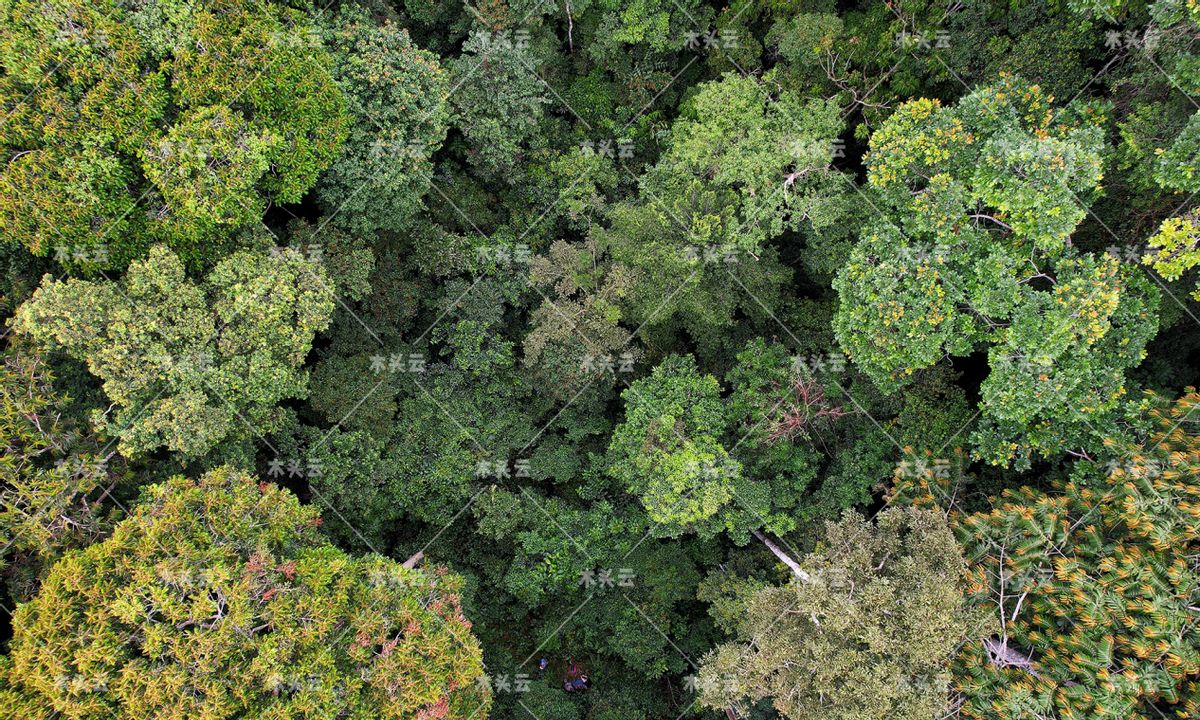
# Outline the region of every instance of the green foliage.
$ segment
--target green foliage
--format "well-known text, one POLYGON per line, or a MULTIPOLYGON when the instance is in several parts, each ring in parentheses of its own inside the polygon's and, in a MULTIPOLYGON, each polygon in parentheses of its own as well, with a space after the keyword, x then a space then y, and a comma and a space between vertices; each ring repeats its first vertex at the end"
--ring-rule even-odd
POLYGON ((317 363, 313 370, 309 403, 328 423, 362 431, 383 438, 391 433, 390 424, 397 412, 396 397, 400 389, 401 379, 398 373, 388 369, 389 360, 383 356, 364 353, 347 357, 335 356, 317 363))
POLYGON ((253 190, 270 168, 270 159, 281 139, 266 130, 257 128, 224 106, 205 106, 181 115, 163 137, 150 145, 144 153, 144 173, 164 199, 168 207, 202 227, 228 226, 237 227, 249 225, 265 211, 266 198, 254 197, 253 190))
MULTIPOLYGON (((482 493, 473 508, 479 523, 477 533, 488 541, 512 546, 513 562, 494 571, 495 582, 526 606, 545 608, 550 619, 557 613, 576 612, 579 620, 568 632, 567 645, 585 646, 600 654, 617 658, 640 676, 658 678, 686 667, 671 649, 672 639, 648 630, 647 618, 665 633, 690 626, 683 609, 692 599, 690 588, 699 582, 696 564, 683 545, 646 540, 650 524, 641 510, 625 502, 617 506, 602 500, 581 511, 558 499, 525 490, 519 494, 493 487, 482 493)), ((554 623, 544 628, 547 643, 560 643, 554 623)))
MULTIPOLYGON (((1177 711, 1179 718, 1194 714, 1198 706, 1191 680, 1200 670, 1200 647, 1194 631, 1196 601, 1200 595, 1194 556, 1199 536, 1195 456, 1198 440, 1185 423, 1200 397, 1191 391, 1173 404, 1154 397, 1137 425, 1143 429, 1139 440, 1114 440, 1100 462, 1080 462, 1070 477, 1045 490, 1029 487, 1004 490, 985 513, 951 513, 971 569, 970 592, 976 605, 997 612, 1003 629, 986 641, 965 646, 956 663, 956 687, 967 699, 961 710, 968 718, 1150 718, 1177 711)), ((906 496, 919 504, 943 504, 956 491, 951 481, 927 476, 903 485, 906 496)))
MULTIPOLYGON (((1170 218, 1163 221, 1154 235, 1149 238, 1148 244, 1151 251, 1141 261, 1169 280, 1177 280, 1185 273, 1200 263, 1200 252, 1197 247, 1200 237, 1200 228, 1197 228, 1195 210, 1182 216, 1170 218)), ((1193 290, 1192 296, 1200 300, 1200 288, 1193 290)))
POLYGON ((529 49, 518 43, 501 41, 498 36, 485 32, 475 32, 463 44, 463 55, 450 64, 455 91, 450 99, 456 118, 456 125, 463 133, 469 145, 468 156, 470 160, 500 178, 513 169, 532 138, 548 102, 544 83, 538 75, 537 61, 529 49))
POLYGON ((1115 259, 1107 255, 1097 258, 1064 259, 1058 263, 1057 283, 1052 292, 1026 301, 1013 313, 1011 324, 1003 335, 1004 345, 989 349, 991 373, 981 389, 987 418, 984 427, 973 436, 981 455, 993 462, 1006 462, 1036 453, 1046 455, 1076 446, 1095 449, 1105 438, 1106 417, 1116 417, 1126 392, 1124 370, 1137 365, 1145 354, 1143 348, 1156 331, 1153 316, 1159 293, 1140 275, 1122 272, 1115 259))
POLYGON ((53 374, 43 358, 19 351, 5 354, 0 369, 0 435, 3 439, 3 452, 0 459, 0 561, 8 572, 11 595, 25 600, 32 578, 66 550, 86 545, 98 538, 105 527, 96 492, 115 474, 107 465, 112 456, 89 437, 81 435, 63 409, 71 400, 54 391, 53 374))
POLYGON ((946 355, 962 356, 987 347, 991 371, 981 389, 985 427, 973 436, 979 456, 993 463, 1028 467, 1031 459, 1073 449, 1094 450, 1104 438, 1102 427, 1125 393, 1124 372, 1142 360, 1145 345, 1156 332, 1157 289, 1112 257, 1081 253, 1073 249, 1069 236, 1088 212, 1082 200, 1098 193, 1104 149, 1095 108, 1071 106, 1055 110, 1037 87, 1011 77, 967 96, 953 109, 925 99, 905 104, 873 135, 867 161, 869 182, 887 210, 867 231, 833 284, 841 299, 834 329, 847 353, 886 392, 901 388, 916 370, 932 366, 946 355))
POLYGON ((972 3, 707 0, 426 0, 338 2, 0 0, 0 231, 0 303, 11 331, 1 362, 0 606, 19 606, 17 627, 1 617, 0 716, 183 717, 619 720, 810 717, 1128 720, 1200 717, 1195 618, 1194 396, 1169 404, 1197 374, 1196 217, 1200 14, 1191 0, 972 3), (876 524, 856 516, 891 500, 939 510, 887 510, 876 524), (563 692, 572 665, 592 680, 587 691, 563 692), (424 571, 393 564, 420 555, 453 571, 424 571))
MULTIPOLYGON (((732 387, 726 410, 734 439, 733 454, 745 465, 746 474, 763 482, 770 509, 759 506, 752 509, 774 533, 786 534, 812 518, 814 508, 810 494, 822 463, 817 446, 832 441, 834 423, 847 413, 826 396, 826 391, 808 367, 801 363, 781 344, 765 342, 759 337, 737 355, 737 363, 725 377, 732 387)), ((845 507, 839 504, 833 514, 845 507)))
POLYGON ((317 189, 319 199, 338 224, 360 233, 381 229, 400 229, 420 206, 432 168, 430 158, 443 142, 449 118, 445 103, 449 81, 436 56, 414 45, 407 31, 389 22, 379 26, 360 7, 342 6, 330 20, 322 36, 333 57, 331 73, 347 99, 348 110, 352 120, 346 142, 321 179, 317 189))
POLYGON ((718 82, 705 83, 683 106, 681 116, 673 123, 664 154, 642 182, 650 197, 671 206, 675 198, 711 193, 723 204, 725 197, 736 198, 736 211, 730 215, 716 214, 703 218, 704 204, 691 211, 688 223, 698 236, 701 227, 710 228, 702 237, 710 244, 756 255, 768 239, 779 235, 786 225, 794 227, 806 220, 819 229, 839 220, 849 181, 828 167, 835 157, 835 141, 843 126, 838 106, 833 102, 801 98, 787 91, 773 98, 766 84, 729 72, 718 82))
POLYGON ((73 268, 123 267, 154 241, 167 241, 191 266, 212 262, 208 250, 227 241, 232 231, 256 223, 269 202, 297 202, 336 153, 346 133, 343 98, 329 74, 330 59, 311 38, 312 29, 303 13, 278 5, 225 0, 174 3, 149 9, 112 2, 92 3, 59 0, 46 7, 11 1, 1 8, 4 30, 0 53, 6 72, 0 84, 0 95, 11 112, 0 134, 0 142, 11 159, 0 176, 0 229, 37 255, 54 254, 73 268))
POLYGON ((329 280, 338 296, 350 300, 361 300, 372 292, 370 278, 376 263, 374 252, 361 237, 343 232, 324 221, 314 226, 297 218, 288 224, 288 245, 312 260, 319 260, 324 266, 329 280))
POLYGON ((609 449, 611 474, 642 500, 651 520, 659 525, 655 531, 670 537, 691 530, 710 535, 726 526, 721 511, 734 508, 737 485, 741 479, 742 467, 721 444, 725 421, 718 382, 714 377, 699 375, 691 358, 675 356, 658 365, 650 377, 633 383, 622 394, 626 404, 625 420, 614 431, 609 449))
POLYGON ((531 328, 524 341, 524 363, 560 400, 569 401, 600 378, 615 381, 615 373, 605 373, 604 363, 631 366, 640 358, 636 349, 628 348, 629 335, 620 325, 622 301, 634 280, 632 273, 621 265, 613 265, 605 271, 598 267, 598 249, 593 241, 576 247, 563 241, 555 241, 546 255, 534 258, 530 265, 530 282, 545 293, 544 300, 531 316, 531 328))
POLYGON ((133 263, 122 282, 46 279, 30 300, 19 308, 13 322, 15 329, 87 363, 113 404, 113 412, 94 412, 94 425, 119 441, 119 450, 129 457, 161 447, 198 457, 223 442, 267 432, 281 419, 280 400, 305 395, 308 373, 300 368, 310 348, 314 333, 326 327, 333 308, 332 292, 322 267, 294 251, 237 253, 217 264, 201 284, 186 278, 181 260, 164 246, 154 246, 147 261, 133 263))
POLYGON ((319 516, 285 491, 228 469, 218 469, 195 480, 178 477, 146 489, 145 501, 103 542, 65 556, 54 566, 37 596, 16 611, 8 683, 11 690, 69 718, 366 716, 467 718, 486 711, 491 697, 482 679, 481 652, 459 605, 460 580, 443 569, 413 570, 378 555, 352 559, 319 538, 319 516))
MULTIPOLYGON (((656 366, 650 376, 633 382, 621 395, 625 401, 625 421, 614 429, 606 457, 609 473, 641 501, 654 525, 649 531, 656 536, 673 537, 693 530, 704 538, 726 530, 734 541, 744 545, 752 531, 762 528, 783 536, 818 518, 833 516, 867 496, 863 476, 848 481, 837 472, 838 465, 854 455, 863 460, 875 453, 866 449, 875 439, 865 428, 845 423, 851 413, 831 398, 837 381, 829 388, 783 346, 759 339, 749 342, 726 377, 733 390, 725 397, 717 378, 699 373, 691 356, 671 356, 656 366), (833 462, 827 463, 824 453, 836 454, 833 462), (823 483, 816 480, 825 468, 823 483)), ((870 461, 858 469, 870 476, 870 461)))
POLYGON ((939 716, 949 708, 950 660, 961 644, 978 636, 985 624, 982 615, 966 603, 963 590, 966 566, 950 528, 938 512, 889 509, 873 523, 853 513, 827 525, 823 546, 800 562, 808 575, 785 586, 767 586, 744 593, 735 641, 721 645, 704 658, 698 682, 701 703, 716 710, 769 698, 782 717, 867 719, 885 717, 920 719, 939 716))

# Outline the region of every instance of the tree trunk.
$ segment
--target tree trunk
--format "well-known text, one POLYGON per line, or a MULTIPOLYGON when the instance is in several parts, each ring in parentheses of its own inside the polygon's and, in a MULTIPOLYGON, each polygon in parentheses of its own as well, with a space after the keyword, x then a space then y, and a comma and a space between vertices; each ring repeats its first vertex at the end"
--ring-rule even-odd
POLYGON ((803 582, 808 582, 812 579, 809 574, 803 570, 797 562, 789 556, 772 541, 758 530, 753 530, 753 535, 766 545, 779 560, 789 567, 796 576, 803 582))

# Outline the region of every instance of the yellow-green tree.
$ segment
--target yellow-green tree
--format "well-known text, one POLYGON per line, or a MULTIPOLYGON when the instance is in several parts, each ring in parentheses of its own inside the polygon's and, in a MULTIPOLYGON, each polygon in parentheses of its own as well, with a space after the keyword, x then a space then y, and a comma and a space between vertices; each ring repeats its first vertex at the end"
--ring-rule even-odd
POLYGON ((163 447, 197 457, 221 443, 272 431, 281 416, 280 400, 307 394, 307 372, 301 369, 315 333, 327 327, 334 305, 332 284, 321 265, 288 248, 279 252, 241 251, 218 263, 201 284, 187 278, 182 260, 164 246, 155 246, 146 260, 133 263, 121 282, 45 278, 41 287, 18 310, 12 322, 16 330, 82 360, 99 380, 115 408, 94 414, 95 425, 120 441, 118 448, 128 457, 163 447))
POLYGON ((9 0, 0 5, 0 98, 7 120, 0 127, 0 142, 6 162, 0 172, 0 232, 38 255, 52 255, 75 268, 118 267, 143 254, 151 240, 167 241, 192 264, 211 259, 212 244, 227 241, 233 229, 256 223, 270 202, 297 202, 335 155, 346 134, 345 100, 330 76, 329 59, 303 13, 277 4, 234 0, 186 0, 143 6, 104 0, 98 2, 9 0))
POLYGON ((7 577, 11 596, 22 601, 36 588, 37 575, 63 552, 95 541, 106 527, 97 500, 115 472, 117 463, 108 464, 115 452, 101 446, 97 438, 81 431, 63 409, 71 399, 53 389, 54 375, 44 357, 24 350, 6 352, 0 360, 0 565, 7 577))
POLYGON ((991 371, 981 387, 981 424, 972 437, 978 456, 994 464, 1029 468, 1033 458, 1054 456, 1065 451, 1094 452, 1126 394, 1125 373, 1143 359, 1145 346, 1157 330, 1158 291, 1138 270, 1123 266, 1112 256, 1079 252, 1071 238, 1100 191, 1105 154, 1103 106, 1076 102, 1059 108, 1037 85, 1006 75, 997 84, 975 90, 950 108, 925 98, 905 103, 873 134, 867 156, 869 199, 882 212, 865 230, 833 284, 840 298, 834 328, 842 348, 887 393, 910 383, 913 374, 946 358, 986 350, 991 371))
POLYGON ((11 649, 0 691, 0 707, 30 709, 32 718, 56 715, 74 720, 154 718, 436 718, 450 720, 486 716, 491 693, 483 679, 482 653, 459 603, 460 579, 443 568, 413 569, 379 556, 351 558, 320 537, 318 513, 285 490, 223 467, 194 480, 178 476, 146 490, 144 500, 107 540, 63 557, 51 571, 37 596, 16 611, 11 649))
POLYGON ((1147 720, 1163 717, 1191 718, 1200 715, 1200 572, 1195 559, 1200 551, 1200 440, 1187 421, 1200 402, 1200 394, 1190 391, 1173 404, 1155 398, 1139 424, 1145 430, 1137 442, 1113 441, 1105 462, 1080 462, 1071 476, 1047 490, 1028 487, 1005 491, 984 511, 964 514, 953 506, 957 492, 952 474, 927 472, 915 477, 898 473, 896 498, 924 505, 946 505, 970 567, 969 595, 978 607, 991 609, 1001 629, 996 635, 965 647, 956 662, 955 685, 962 698, 962 714, 973 719, 1147 720))

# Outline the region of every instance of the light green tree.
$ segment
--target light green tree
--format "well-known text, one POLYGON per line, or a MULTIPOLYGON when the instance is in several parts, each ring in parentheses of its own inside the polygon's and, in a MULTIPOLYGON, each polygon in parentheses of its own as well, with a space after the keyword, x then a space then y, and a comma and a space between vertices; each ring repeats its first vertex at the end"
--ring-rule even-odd
POLYGON ((323 267, 293 250, 237 252, 216 265, 201 284, 186 277, 182 261, 164 246, 155 246, 146 261, 134 262, 121 282, 46 279, 12 319, 14 328, 49 346, 59 348, 86 363, 113 404, 111 410, 94 412, 95 426, 119 440, 119 449, 129 457, 162 447, 191 456, 201 456, 221 443, 270 431, 282 416, 280 400, 306 395, 308 373, 301 369, 315 333, 327 327, 333 307, 332 289, 323 267))
POLYGON ((964 601, 966 566, 952 532, 941 513, 910 508, 885 510, 873 523, 850 511, 838 522, 828 522, 823 544, 799 562, 798 576, 788 585, 745 588, 723 612, 736 618, 737 639, 719 646, 704 658, 697 683, 701 703, 716 710, 768 699, 779 713, 790 720, 876 720, 880 718, 919 720, 942 716, 950 704, 950 663, 961 644, 984 633, 985 617, 964 601))
POLYGON ((996 84, 973 92, 949 109, 930 99, 907 102, 873 135, 867 159, 869 186, 883 214, 867 228, 834 282, 840 301, 833 327, 846 353, 887 393, 905 386, 915 371, 932 366, 946 356, 962 356, 987 348, 991 370, 982 387, 983 424, 973 436, 978 455, 991 463, 1028 467, 1032 457, 1095 450, 1104 441, 1101 429, 1126 394, 1125 371, 1141 362, 1146 344, 1156 333, 1158 292, 1141 274, 1108 255, 1083 254, 1074 248, 1070 236, 1088 212, 1088 203, 1098 195, 1105 151, 1102 108, 1076 103, 1058 109, 1037 86, 1007 75, 996 84))
POLYGON ((625 401, 625 420, 614 430, 609 448, 609 472, 641 500, 651 520, 659 525, 656 531, 671 537, 692 529, 710 535, 723 529, 731 513, 721 513, 735 504, 735 486, 741 478, 741 464, 730 457, 722 442, 726 421, 717 378, 698 373, 691 356, 672 356, 660 363, 649 377, 633 383, 621 394, 625 401))

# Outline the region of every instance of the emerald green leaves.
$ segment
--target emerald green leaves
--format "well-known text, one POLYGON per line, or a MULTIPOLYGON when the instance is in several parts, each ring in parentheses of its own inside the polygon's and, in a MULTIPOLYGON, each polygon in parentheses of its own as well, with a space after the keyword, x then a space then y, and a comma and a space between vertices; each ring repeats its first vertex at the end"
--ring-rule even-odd
POLYGON ((719 386, 715 378, 697 373, 693 359, 675 356, 658 365, 649 378, 633 383, 623 394, 626 401, 626 420, 614 431, 609 450, 612 474, 641 499, 651 520, 662 525, 666 534, 673 535, 692 528, 710 534, 723 528, 718 513, 734 503, 734 487, 740 478, 741 467, 721 444, 725 421, 719 386))

